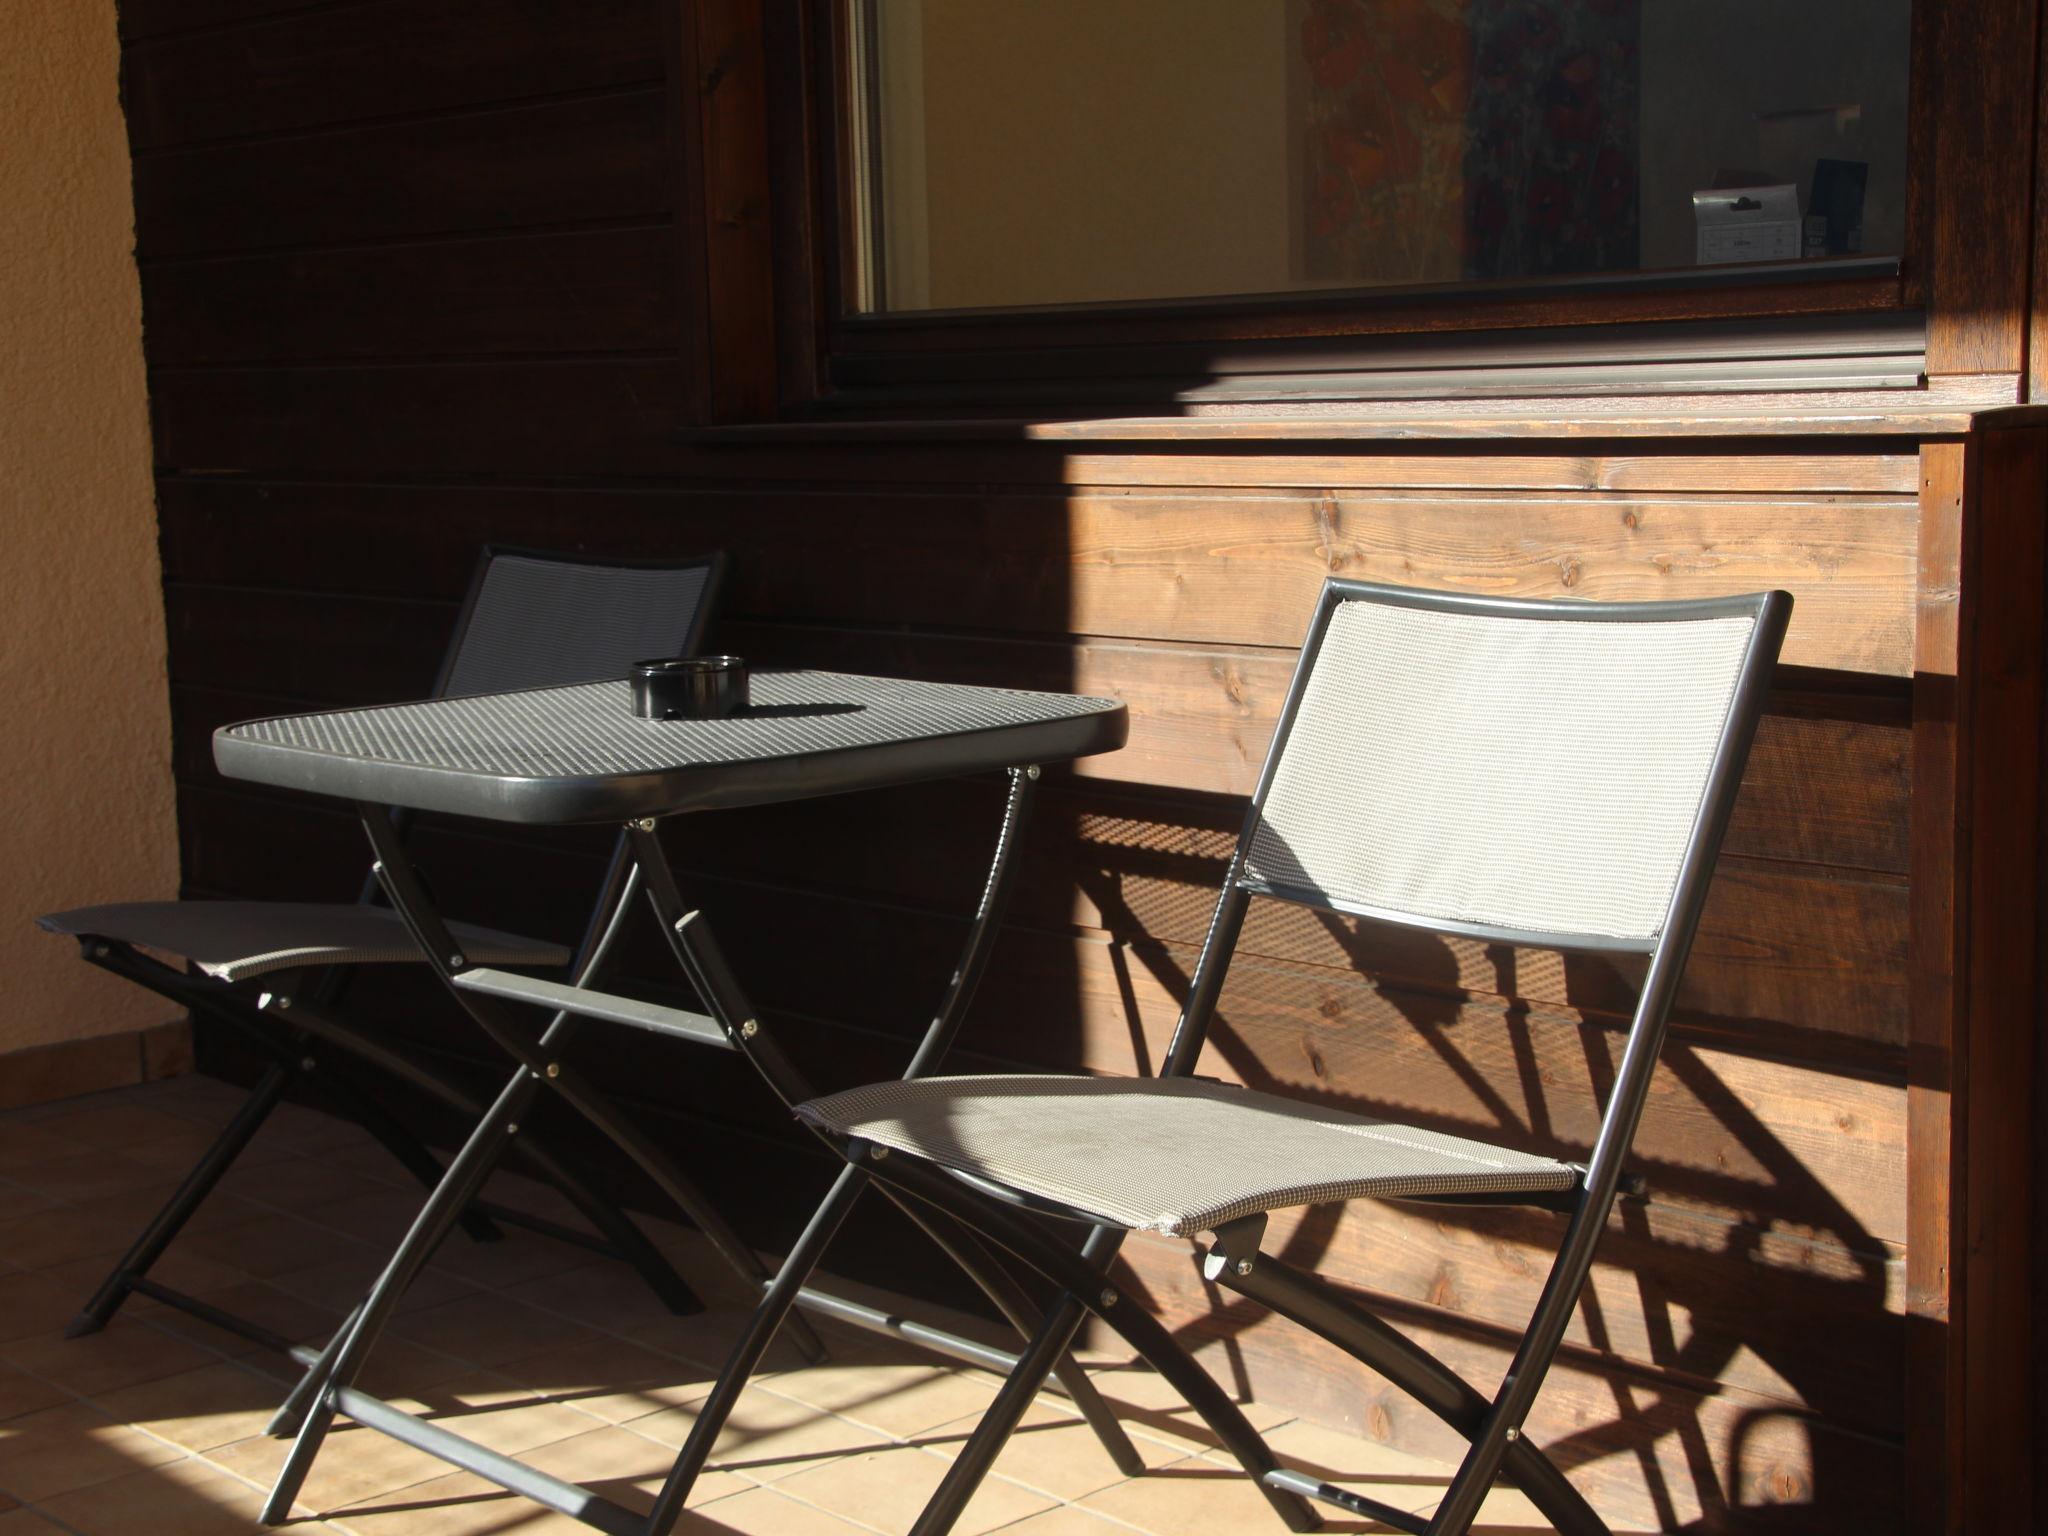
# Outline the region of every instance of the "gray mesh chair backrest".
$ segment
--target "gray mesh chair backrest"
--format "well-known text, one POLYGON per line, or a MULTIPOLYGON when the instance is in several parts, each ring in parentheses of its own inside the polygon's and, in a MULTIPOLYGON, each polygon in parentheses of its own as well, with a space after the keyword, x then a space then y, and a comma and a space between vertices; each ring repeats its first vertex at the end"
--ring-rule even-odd
POLYGON ((438 693, 453 696, 575 684, 624 677, 633 661, 693 652, 707 620, 721 562, 715 556, 672 565, 610 563, 515 552, 491 551, 476 585, 438 693))
POLYGON ((1663 931, 1759 619, 1759 598, 1680 604, 1491 603, 1336 583, 1320 615, 1256 812, 1242 880, 1249 889, 1436 928, 1647 950, 1663 931))

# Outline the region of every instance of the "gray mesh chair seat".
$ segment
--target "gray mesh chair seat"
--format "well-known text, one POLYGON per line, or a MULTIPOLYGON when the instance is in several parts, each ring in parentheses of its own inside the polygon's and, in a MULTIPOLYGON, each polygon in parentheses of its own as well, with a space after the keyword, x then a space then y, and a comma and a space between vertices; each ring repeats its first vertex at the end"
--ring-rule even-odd
MULTIPOLYGON (((179 956, 220 981, 239 982, 282 970, 311 966, 419 963, 419 950, 393 910, 360 903, 298 903, 255 901, 155 901, 107 904, 44 915, 36 921, 46 931, 64 936, 113 940, 179 956)), ((563 945, 456 922, 449 928, 470 958, 480 964, 554 967, 568 963, 569 951, 563 945)))
POLYGON ((871 1085, 805 1103, 796 1113, 813 1126, 908 1153, 1127 1228, 1191 1236, 1258 1212, 1355 1199, 1564 1190, 1579 1176, 1571 1165, 1455 1136, 1203 1080, 985 1076, 922 1079, 871 1085))

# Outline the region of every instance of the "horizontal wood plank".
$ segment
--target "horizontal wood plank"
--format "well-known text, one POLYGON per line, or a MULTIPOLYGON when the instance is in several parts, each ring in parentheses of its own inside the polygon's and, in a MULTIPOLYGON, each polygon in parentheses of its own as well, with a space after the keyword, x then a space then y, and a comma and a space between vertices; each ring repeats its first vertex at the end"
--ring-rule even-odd
POLYGON ((647 0, 563 0, 554 44, 537 49, 529 32, 507 24, 502 0, 380 0, 374 3, 284 13, 250 25, 133 43, 124 54, 123 97, 132 148, 139 152, 218 138, 263 135, 382 116, 427 112, 623 84, 661 82, 663 68, 656 17, 647 0))
POLYGON ((162 370, 198 364, 674 349, 680 345, 673 230, 664 223, 642 228, 509 236, 155 264, 142 268, 144 311, 158 396, 175 397, 187 384, 162 370))
POLYGON ((441 472, 485 476, 661 474, 677 467, 671 424, 686 395, 683 369, 674 357, 628 357, 602 360, 194 371, 157 397, 152 423, 158 465, 209 474, 275 471, 294 466, 332 476, 384 476, 441 472))
POLYGON ((281 246, 359 244, 367 241, 596 220, 646 219, 670 213, 673 193, 665 174, 662 90, 634 88, 604 95, 334 131, 308 139, 258 140, 147 157, 135 164, 134 192, 138 255, 142 260, 235 253, 281 246))
MULTIPOLYGON (((898 536, 880 545, 869 534, 880 497, 723 495, 705 492, 676 499, 664 524, 666 541, 728 548, 737 564, 727 610, 889 625, 1009 629, 1234 646, 1296 647, 1319 588, 1329 575, 1513 595, 1620 600, 1717 596, 1781 585, 1795 594, 1786 664, 1889 677, 1910 677, 1917 513, 1904 499, 1700 499, 1289 495, 1072 497, 892 496, 885 503, 898 536)), ((657 442, 660 404, 677 386, 656 364, 624 361, 489 369, 307 370, 279 378, 242 370, 196 376, 157 417, 159 462, 197 468, 250 470, 313 457, 337 471, 368 475, 487 457, 462 440, 530 427, 530 438, 501 448, 497 472, 524 469, 530 456, 652 472, 668 455, 657 442), (402 425, 378 418, 404 406, 402 425)))
POLYGON ((1122 487, 1174 487, 1346 489, 1504 489, 1568 492, 1915 494, 1918 487, 1918 457, 1901 453, 1823 454, 1803 450, 1739 454, 1625 453, 1537 456, 1516 444, 1507 452, 1423 453, 1395 456, 1371 451, 1313 454, 1276 452, 1263 448, 1232 454, 1178 451, 1123 455, 1073 450, 1063 455, 1063 479, 1070 485, 1098 490, 1122 487))

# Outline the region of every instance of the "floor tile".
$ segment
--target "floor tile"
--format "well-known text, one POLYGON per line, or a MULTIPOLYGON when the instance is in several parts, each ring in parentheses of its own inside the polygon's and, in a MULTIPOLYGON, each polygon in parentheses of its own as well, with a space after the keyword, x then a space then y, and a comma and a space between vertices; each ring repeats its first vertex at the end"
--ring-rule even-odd
MULTIPOLYGON (((9 1181, 53 1200, 71 1203, 98 1200, 163 1184, 168 1174, 163 1167, 113 1151, 96 1151, 80 1156, 53 1158, 11 1171, 9 1181)), ((168 1176, 175 1177, 183 1169, 171 1171, 168 1176)))
MULTIPOLYGON (((194 1458, 159 1465, 48 1500, 39 1507, 82 1536, 240 1536, 262 1529, 257 1519, 264 1497, 260 1491, 202 1460, 194 1458)), ((292 1532, 321 1531, 321 1525, 293 1525, 292 1532)))
MULTIPOLYGON (((678 1448, 637 1435, 628 1427, 607 1426, 573 1438, 556 1442, 522 1458, 545 1473, 581 1484, 629 1509, 648 1510, 674 1464, 678 1448)), ((686 1508, 720 1499, 754 1486, 751 1480, 711 1466, 698 1477, 686 1499, 686 1508)))
POLYGON ((108 1150, 186 1133, 190 1124, 181 1117, 140 1103, 121 1102, 110 1095, 95 1095, 75 1102, 79 1107, 65 1107, 37 1122, 41 1130, 97 1150, 108 1150))
MULTIPOLYGON (((1257 1485, 1236 1468, 1225 1468, 1198 1457, 1190 1457, 1138 1478, 1103 1489, 1080 1501, 1080 1507, 1123 1522, 1153 1536, 1213 1536, 1216 1531, 1280 1530, 1276 1514, 1257 1485)), ((1346 1522, 1355 1529, 1359 1522, 1346 1522)))
MULTIPOLYGON (((1130 1536, 1129 1528, 1075 1505, 1064 1505, 1001 1529, 997 1536, 1130 1536)), ((1285 1529, 1275 1522, 1273 1530, 1285 1529)))
POLYGON ((91 1206, 44 1208, 30 1214, 10 1214, 0 1220, 0 1247, 15 1268, 25 1270, 42 1269, 94 1255, 107 1255, 109 1262, 130 1246, 141 1225, 126 1208, 108 1209, 98 1203, 91 1206))
MULTIPOLYGON (((993 1471, 1063 1501, 1073 1501, 1123 1480, 1124 1476, 1092 1430, 1065 1402, 1043 1397, 1028 1409, 1020 1426, 997 1459, 993 1471)), ((914 1438, 916 1443, 949 1461, 955 1457, 982 1417, 978 1412, 914 1438)), ((1149 1469, 1163 1466, 1182 1458, 1178 1448, 1134 1434, 1131 1444, 1149 1469)))
MULTIPOLYGON (((888 1436, 774 1395, 754 1384, 745 1390, 715 1444, 709 1465, 742 1474, 756 1482, 774 1482, 836 1456, 888 1446, 888 1436)), ((628 1428, 674 1450, 681 1447, 694 1427, 695 1415, 690 1409, 673 1409, 629 1421, 628 1428)))
POLYGON ((591 1330, 497 1294, 487 1292, 461 1297, 444 1304, 402 1314, 392 1322, 391 1332, 480 1366, 496 1366, 532 1353, 544 1345, 564 1345, 600 1337, 591 1330))
POLYGON ((265 1277, 342 1261, 379 1250, 339 1231, 272 1210, 235 1223, 182 1235, 179 1243, 201 1257, 228 1264, 248 1274, 265 1277))
MULTIPOLYGON (((722 1308, 685 1316, 667 1315, 656 1320, 632 1325, 624 1330, 628 1338, 683 1357, 716 1371, 724 1365, 749 1324, 747 1312, 722 1308)), ((781 1371, 802 1367, 808 1363, 784 1331, 773 1340, 754 1378, 758 1380, 781 1371)))
POLYGON ((80 1396, 91 1396, 212 1364, 219 1355, 138 1319, 118 1317, 103 1332, 72 1340, 51 1332, 1 1345, 0 1354, 19 1368, 80 1396))
MULTIPOLYGON (((947 1473, 948 1463, 921 1450, 900 1446, 837 1459, 792 1477, 777 1487, 785 1495, 889 1531, 907 1531, 947 1473)), ((954 1529, 959 1536, 979 1536, 1055 1506, 1053 1499, 992 1475, 977 1490, 954 1529)))
POLYGON ((433 1261, 435 1270, 458 1279, 499 1288, 578 1267, 590 1261, 590 1250, 508 1225, 499 1241, 479 1244, 457 1234, 445 1242, 433 1261))
MULTIPOLYGON (((339 1309, 310 1302, 265 1281, 245 1280, 238 1283, 188 1292, 196 1299, 298 1344, 323 1342, 340 1321, 339 1309)), ((272 1355, 267 1346, 167 1305, 150 1314, 152 1324, 218 1353, 234 1356, 272 1355)))
POLYGON ((99 1395, 93 1400, 95 1406, 186 1451, 201 1453, 260 1434, 287 1391, 287 1385, 275 1377, 255 1372, 237 1363, 225 1361, 99 1395))
POLYGON ((600 1422, 572 1407, 543 1397, 510 1377, 495 1372, 471 1371, 420 1391, 390 1399, 394 1406, 417 1414, 458 1435, 504 1454, 516 1456, 537 1447, 590 1432, 600 1422))
POLYGON ((624 1423, 665 1409, 693 1404, 707 1395, 716 1374, 710 1369, 629 1341, 601 1337, 558 1345, 498 1367, 506 1375, 535 1390, 609 1423, 624 1423))
POLYGON ((39 1513, 27 1508, 13 1508, 0 1513, 0 1536, 73 1536, 39 1513))
POLYGON ((145 1467, 181 1458, 184 1453, 114 1419, 89 1404, 70 1402, 0 1423, 0 1487, 23 1503, 37 1503, 75 1489, 109 1481, 145 1467))
POLYGON ((944 1365, 934 1360, 904 1359, 900 1353, 893 1358, 862 1356, 779 1373, 766 1384, 775 1394, 830 1411, 898 1438, 909 1438, 985 1409, 993 1399, 998 1384, 995 1378, 978 1371, 944 1365))
POLYGON ((635 1269, 616 1261, 598 1260, 506 1286, 503 1293, 511 1298, 573 1320, 600 1323, 607 1332, 623 1332, 635 1326, 658 1322, 674 1315, 635 1269))
MULTIPOLYGON (((176 1241, 148 1270, 148 1278, 160 1284, 194 1294, 239 1284, 249 1277, 234 1267, 198 1256, 176 1241)), ((121 1249, 63 1262, 40 1271, 46 1278, 70 1291, 79 1308, 94 1294, 123 1255, 121 1249)), ((145 1311, 160 1305, 146 1296, 131 1294, 117 1315, 145 1311)), ((139 1221, 126 1235, 130 1239, 141 1229, 139 1221)))
POLYGON ((93 1150, 94 1143, 70 1136, 42 1121, 27 1120, 10 1116, 0 1119, 0 1174, 27 1167, 48 1159, 78 1156, 93 1150))
MULTIPOLYGON (((343 1315, 368 1293, 384 1269, 390 1253, 366 1245, 358 1252, 345 1258, 274 1273, 266 1277, 270 1284, 329 1309, 335 1316, 343 1315)), ((475 1294, 480 1286, 431 1267, 419 1274, 397 1306, 401 1313, 440 1305, 459 1296, 475 1294)))
MULTIPOLYGON (((1298 1420, 1265 1434, 1267 1442, 1281 1463, 1405 1510, 1435 1504, 1449 1481, 1449 1470, 1438 1462, 1307 1422, 1298 1420)), ((1229 1466, 1221 1452, 1209 1452, 1206 1459, 1229 1466)))
POLYGON ((718 1536, 729 1532, 739 1536, 866 1536, 872 1527, 854 1525, 826 1511, 798 1502, 771 1488, 750 1488, 688 1512, 676 1528, 676 1536, 718 1536))
POLYGON ((0 1427, 4 1422, 38 1410, 71 1400, 71 1394, 0 1360, 0 1427))
POLYGON ((330 1203, 374 1192, 389 1192, 390 1187, 376 1182, 332 1160, 287 1155, 267 1163, 238 1162, 220 1182, 220 1190, 258 1204, 295 1211, 317 1221, 320 1209, 330 1203))
POLYGON ((373 1497, 329 1514, 330 1523, 351 1536, 589 1536, 591 1526, 533 1503, 468 1473, 454 1472, 390 1494, 373 1497))
MULTIPOLYGON (((448 1465, 426 1453, 341 1418, 327 1436, 305 1482, 299 1502, 324 1517, 348 1505, 397 1492, 445 1474, 448 1465)), ((264 1489, 272 1486, 292 1445, 289 1441, 259 1435, 210 1451, 205 1459, 264 1489)))
MULTIPOLYGON (((1211 1449, 1220 1441, 1170 1384, 1146 1367, 1099 1370, 1091 1373, 1099 1391, 1131 1432, 1194 1451, 1211 1449)), ((1270 1406, 1249 1402, 1237 1403, 1244 1417, 1261 1433, 1288 1421, 1293 1416, 1270 1406)))
POLYGON ((0 1276, 0 1344, 37 1334, 59 1331, 77 1312, 84 1297, 75 1288, 57 1283, 47 1273, 15 1272, 0 1276))

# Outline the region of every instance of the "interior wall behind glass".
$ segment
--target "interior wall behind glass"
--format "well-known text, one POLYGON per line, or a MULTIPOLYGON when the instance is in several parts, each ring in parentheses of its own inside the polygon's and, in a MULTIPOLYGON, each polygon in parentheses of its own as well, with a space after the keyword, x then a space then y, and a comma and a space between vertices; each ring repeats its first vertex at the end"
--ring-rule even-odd
POLYGON ((1288 35, 1286 6, 1252 0, 880 0, 878 29, 888 308, 950 308, 1262 291, 1288 285, 1291 224, 1286 100, 1288 35), (900 259, 922 222, 925 259, 900 259), (899 88, 921 80, 921 96, 899 88))
POLYGON ((1642 265, 1649 269, 1692 265, 1696 246, 1690 190, 1709 187, 1716 172, 1739 171, 1799 186, 1800 207, 1807 208, 1816 159, 1831 158, 1868 163, 1862 250, 1893 255, 1903 249, 1911 0, 1642 0, 1642 265))

